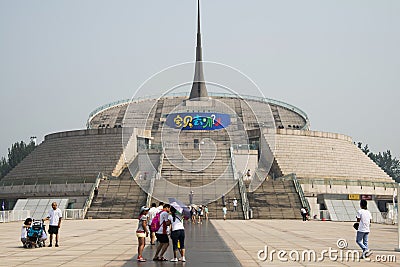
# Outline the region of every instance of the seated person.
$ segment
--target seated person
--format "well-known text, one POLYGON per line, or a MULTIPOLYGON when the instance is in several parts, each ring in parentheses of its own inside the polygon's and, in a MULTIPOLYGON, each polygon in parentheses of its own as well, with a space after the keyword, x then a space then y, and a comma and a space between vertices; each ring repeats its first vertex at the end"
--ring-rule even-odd
POLYGON ((27 236, 28 228, 30 228, 33 220, 31 218, 27 218, 24 222, 24 223, 21 229, 21 241, 24 247, 28 246, 27 245, 27 236))

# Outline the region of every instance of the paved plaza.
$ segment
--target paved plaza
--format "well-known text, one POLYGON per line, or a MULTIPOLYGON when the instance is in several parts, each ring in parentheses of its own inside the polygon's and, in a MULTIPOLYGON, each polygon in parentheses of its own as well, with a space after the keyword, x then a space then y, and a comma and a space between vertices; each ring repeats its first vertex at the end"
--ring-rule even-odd
MULTIPOLYGON (((370 240, 370 247, 374 252, 370 262, 363 260, 353 262, 351 256, 348 263, 344 257, 340 258, 340 252, 332 254, 325 253, 322 261, 318 261, 323 250, 338 250, 344 255, 346 251, 359 250, 354 241, 355 237, 355 232, 352 227, 352 223, 312 221, 307 222, 288 220, 257 220, 243 221, 239 220, 225 221, 215 220, 194 225, 186 223, 187 263, 155 262, 150 260, 145 263, 136 263, 137 241, 134 233, 137 226, 137 220, 112 220, 91 220, 63 221, 61 229, 60 248, 50 247, 31 249, 23 249, 19 240, 22 222, 0 223, 0 266, 24 266, 28 265, 43 266, 169 266, 177 265, 196 266, 335 266, 399 266, 400 260, 400 253, 393 252, 397 242, 397 226, 372 224, 370 240), (302 260, 302 253, 307 250, 314 250, 316 254, 316 261, 302 260), (280 257, 287 262, 279 261, 277 252, 272 254, 273 260, 269 257, 265 258, 264 252, 267 248, 269 256, 272 250, 287 252, 280 257), (345 239, 348 243, 348 248, 342 251, 338 249, 337 243, 338 239, 345 239), (381 259, 390 259, 391 255, 396 256, 396 262, 376 262, 381 259), (296 258, 298 252, 301 261, 292 261, 296 258)), ((151 259, 156 247, 147 245, 143 254, 147 259, 151 259)), ((167 254, 167 258, 171 258, 172 252, 172 243, 167 254)))

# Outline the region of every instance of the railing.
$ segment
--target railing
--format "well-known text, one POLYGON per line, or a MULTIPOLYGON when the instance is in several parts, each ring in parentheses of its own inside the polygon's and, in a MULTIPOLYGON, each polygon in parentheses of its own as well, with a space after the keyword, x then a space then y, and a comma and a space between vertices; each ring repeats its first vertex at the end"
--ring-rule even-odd
POLYGON ((319 185, 336 186, 334 185, 349 186, 355 186, 374 187, 393 188, 397 188, 397 184, 394 182, 390 182, 367 180, 359 180, 353 179, 355 180, 341 179, 331 179, 311 178, 298 178, 299 183, 302 184, 319 185))
POLYGON ((153 196, 155 181, 157 179, 161 178, 161 172, 164 156, 164 152, 162 149, 161 152, 160 159, 157 171, 156 176, 152 176, 151 179, 150 183, 147 197, 146 204, 147 207, 150 207, 152 198, 153 196))
POLYGON ((90 190, 91 184, 87 183, 74 183, 66 184, 68 183, 52 184, 48 183, 48 184, 17 185, 9 186, 1 186, 1 195, 7 194, 11 194, 42 195, 46 195, 50 194, 57 195, 61 193, 78 192, 86 192, 90 190))
POLYGON ((242 176, 237 174, 234 157, 233 150, 232 146, 231 148, 230 146, 230 154, 232 169, 235 181, 236 180, 238 180, 239 187, 239 191, 241 196, 243 213, 244 213, 244 219, 246 220, 250 219, 250 205, 247 196, 246 191, 246 187, 243 181, 243 177, 242 176))
MULTIPOLYGON (((309 121, 308 116, 305 112, 298 108, 285 102, 268 98, 247 95, 233 94, 228 93, 208 92, 209 96, 224 97, 232 97, 244 99, 249 100, 253 100, 276 105, 281 106, 288 109, 293 111, 302 116, 306 123, 302 129, 308 129, 309 125, 309 121)), ((137 98, 121 100, 100 106, 90 113, 87 122, 87 127, 89 130, 91 119, 95 116, 100 112, 112 107, 128 103, 150 99, 158 99, 161 95, 148 95, 150 96, 137 97, 137 98)), ((166 97, 179 97, 177 96, 183 97, 188 96, 189 92, 177 92, 175 93, 169 93, 163 96, 166 97)))
POLYGON ((94 195, 95 188, 99 186, 100 181, 103 177, 103 173, 99 172, 96 179, 95 183, 94 183, 90 192, 89 196, 86 201, 83 208, 83 215, 82 220, 85 217, 87 212, 91 205, 94 195))
POLYGON ((258 145, 256 144, 233 144, 232 146, 234 150, 258 150, 258 145))
POLYGON ((307 208, 309 214, 312 214, 310 206, 308 201, 305 197, 303 190, 295 174, 294 173, 287 176, 290 176, 293 181, 294 185, 299 196, 303 207, 307 208))
MULTIPOLYGON (((393 225, 397 224, 397 214, 388 212, 371 212, 372 219, 372 223, 382 224, 393 225)), ((331 220, 330 214, 328 210, 320 210, 320 220, 331 220)), ((354 218, 354 223, 356 220, 354 216, 354 218)))
POLYGON ((21 221, 26 219, 27 218, 31 217, 30 214, 30 210, 9 210, 5 211, 0 211, 0 222, 3 223, 11 222, 16 221, 21 221))
POLYGON ((326 221, 327 220, 331 220, 330 214, 328 210, 320 210, 320 220, 326 221))
POLYGON ((85 216, 86 213, 84 209, 65 209, 63 212, 63 219, 72 220, 82 220, 86 217, 85 216))
POLYGON ((142 144, 138 146, 139 150, 144 151, 142 150, 151 151, 149 150, 157 151, 161 151, 163 147, 162 144, 142 144))

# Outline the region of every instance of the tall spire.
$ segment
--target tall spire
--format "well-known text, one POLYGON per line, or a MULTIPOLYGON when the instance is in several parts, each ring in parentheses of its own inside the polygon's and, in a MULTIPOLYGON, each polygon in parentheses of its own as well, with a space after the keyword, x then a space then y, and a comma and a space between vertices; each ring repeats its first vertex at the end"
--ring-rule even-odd
POLYGON ((205 83, 204 78, 202 58, 201 32, 200 29, 201 22, 200 24, 200 0, 198 0, 198 7, 197 36, 196 57, 195 70, 194 79, 192 87, 189 98, 189 100, 204 100, 208 98, 208 94, 205 83))

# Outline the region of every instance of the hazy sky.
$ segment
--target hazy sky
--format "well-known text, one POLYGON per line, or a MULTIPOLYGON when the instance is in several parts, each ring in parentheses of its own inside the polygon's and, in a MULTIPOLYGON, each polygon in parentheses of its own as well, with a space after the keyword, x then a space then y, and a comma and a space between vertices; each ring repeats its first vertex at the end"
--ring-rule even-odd
MULTIPOLYGON (((237 68, 252 78, 262 90, 266 97, 284 101, 300 108, 308 114, 312 129, 345 134, 370 145, 374 152, 390 149, 398 159, 400 155, 400 129, 398 105, 400 98, 400 0, 316 1, 251 0, 245 1, 219 0, 202 0, 203 60, 220 62, 237 68)), ((89 113, 97 107, 115 100, 130 98, 141 84, 153 74, 171 65, 194 60, 196 21, 196 0, 108 1, 65 1, 31 1, 0 0, 0 110, 2 125, 0 133, 0 156, 5 156, 11 144, 19 140, 29 141, 29 137, 35 135, 41 143, 45 134, 61 131, 84 128, 89 113)))

